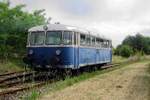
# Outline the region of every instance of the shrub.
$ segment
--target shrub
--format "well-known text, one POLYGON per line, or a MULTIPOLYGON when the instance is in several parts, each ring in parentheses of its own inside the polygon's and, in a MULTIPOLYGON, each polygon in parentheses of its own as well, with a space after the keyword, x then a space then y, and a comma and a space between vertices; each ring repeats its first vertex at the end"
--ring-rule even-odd
POLYGON ((120 47, 119 45, 115 51, 115 54, 123 57, 131 57, 129 56, 133 55, 133 50, 130 46, 126 45, 120 45, 120 47))

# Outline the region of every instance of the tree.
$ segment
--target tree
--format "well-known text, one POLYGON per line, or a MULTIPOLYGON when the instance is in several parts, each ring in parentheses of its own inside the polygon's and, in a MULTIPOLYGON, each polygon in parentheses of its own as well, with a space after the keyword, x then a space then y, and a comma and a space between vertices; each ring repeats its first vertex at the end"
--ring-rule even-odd
POLYGON ((134 52, 142 52, 146 54, 150 54, 150 44, 149 40, 150 42, 150 37, 145 37, 138 33, 136 36, 127 36, 123 41, 122 45, 127 45, 133 48, 134 52))
POLYGON ((3 33, 7 33, 16 34, 22 32, 20 33, 25 32, 27 32, 27 29, 36 25, 44 24, 45 22, 44 13, 43 15, 44 10, 36 10, 33 14, 26 12, 22 11, 22 7, 23 8, 26 6, 24 5, 17 5, 16 7, 12 8, 8 7, 11 5, 8 3, 6 3, 0 2, 0 26, 1 24, 0 28, 0 32, 3 33))
POLYGON ((125 57, 131 57, 129 56, 133 55, 133 50, 130 46, 126 45, 120 45, 116 48, 115 53, 115 55, 117 55, 125 57))
POLYGON ((124 57, 131 57, 129 56, 133 55, 133 51, 131 47, 127 45, 122 45, 120 49, 120 55, 124 57))
POLYGON ((10 53, 6 53, 8 54, 15 53, 22 54, 20 53, 25 52, 27 36, 28 29, 34 26, 43 24, 45 23, 44 10, 37 10, 32 13, 29 13, 22 10, 25 6, 26 5, 18 5, 12 8, 11 6, 10 8, 10 3, 8 2, 2 2, 1 0, 0 5, 0 36, 2 39, 0 41, 0 52, 5 51, 6 47, 10 53))
POLYGON ((116 49, 114 51, 115 56, 116 55, 120 55, 120 49, 122 45, 118 45, 116 49))
POLYGON ((149 54, 150 56, 150 37, 145 37, 144 40, 144 42, 145 40, 143 49, 145 53, 145 54, 149 54))

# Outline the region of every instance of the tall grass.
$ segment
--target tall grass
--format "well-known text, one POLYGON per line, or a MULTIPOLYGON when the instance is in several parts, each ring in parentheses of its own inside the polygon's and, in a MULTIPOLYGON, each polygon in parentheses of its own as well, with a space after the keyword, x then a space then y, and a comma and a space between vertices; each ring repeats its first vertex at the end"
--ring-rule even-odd
POLYGON ((11 59, 6 62, 0 62, 0 74, 6 73, 9 72, 22 71, 24 70, 24 65, 21 59, 11 59))
MULTIPOLYGON (((49 93, 50 90, 51 92, 51 93, 65 88, 69 86, 71 86, 75 84, 76 83, 78 83, 91 78, 95 77, 95 76, 110 72, 124 67, 127 65, 137 62, 138 61, 129 61, 131 62, 120 64, 122 65, 114 67, 107 69, 103 70, 99 70, 91 72, 85 72, 82 74, 78 76, 76 76, 72 78, 68 78, 68 77, 64 80, 59 81, 51 84, 47 84, 47 85, 43 87, 45 87, 44 92, 38 95, 36 95, 36 99, 37 98, 41 95, 43 95, 43 93, 45 94, 49 93)), ((32 95, 27 95, 30 97, 32 97, 32 95)))
POLYGON ((35 100, 39 97, 39 93, 35 90, 34 90, 30 93, 32 94, 27 96, 23 98, 21 99, 23 100, 35 100))
POLYGON ((148 93, 149 91, 148 96, 148 100, 150 97, 150 62, 148 65, 148 76, 147 74, 148 78, 147 79, 148 83, 148 87, 147 88, 149 89, 148 93))
MULTIPOLYGON (((117 56, 115 59, 116 59, 116 62, 121 61, 121 62, 125 61, 127 63, 122 63, 120 66, 114 67, 107 69, 103 70, 99 70, 91 72, 85 72, 82 74, 78 76, 76 76, 72 78, 67 77, 65 80, 61 80, 57 82, 51 84, 47 83, 48 84, 43 87, 44 89, 45 90, 41 93, 40 91, 40 93, 37 91, 31 91, 33 92, 25 97, 27 98, 32 98, 30 99, 28 100, 35 100, 33 99, 32 99, 33 97, 37 99, 39 97, 42 95, 49 93, 50 90, 51 92, 51 93, 65 88, 69 86, 71 86, 75 84, 76 83, 78 83, 91 78, 96 76, 99 75, 113 71, 124 67, 130 64, 140 61, 146 61, 144 60, 139 60, 135 59, 137 60, 133 59, 127 60, 127 59, 120 57, 118 57, 122 59, 121 60, 117 60, 117 56)), ((149 68, 149 73, 150 71, 150 67, 149 68)), ((150 66, 150 64, 148 65, 150 66)))
POLYGON ((119 56, 113 56, 112 62, 115 63, 120 63, 128 60, 126 59, 128 58, 126 58, 119 56))

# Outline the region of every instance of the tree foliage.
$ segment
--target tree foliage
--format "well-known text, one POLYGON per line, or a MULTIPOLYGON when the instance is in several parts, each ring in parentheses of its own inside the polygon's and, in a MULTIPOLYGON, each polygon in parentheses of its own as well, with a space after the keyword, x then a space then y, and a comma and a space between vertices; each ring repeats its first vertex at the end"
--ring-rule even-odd
POLYGON ((149 56, 150 52, 150 37, 145 37, 142 35, 138 33, 137 35, 133 36, 128 36, 123 40, 122 44, 117 47, 115 51, 116 56, 117 55, 126 56, 124 55, 125 53, 125 51, 127 51, 129 52, 129 49, 131 54, 130 55, 138 53, 136 52, 141 52, 143 54, 148 54, 149 56), (122 52, 120 51, 124 51, 124 54, 123 52, 121 53, 122 52), (124 48, 125 50, 123 50, 124 48))
POLYGON ((115 53, 117 55, 119 55, 125 57, 131 57, 129 56, 133 55, 133 50, 130 46, 126 45, 120 45, 116 48, 115 53))
POLYGON ((150 37, 145 37, 142 35, 138 33, 136 36, 130 36, 126 37, 122 44, 123 45, 128 45, 133 48, 134 52, 140 51, 138 52, 144 52, 146 54, 150 54, 150 37))
MULTIPOLYGON (((12 8, 11 6, 10 8, 10 3, 8 2, 0 2, 0 52, 1 57, 4 57, 5 53, 6 55, 5 51, 9 51, 10 55, 12 53, 14 53, 23 54, 21 53, 25 51, 26 44, 26 40, 27 34, 28 29, 34 26, 43 24, 45 23, 44 10, 37 10, 32 13, 29 13, 22 10, 25 6, 26 5, 18 5, 12 8)), ((8 55, 8 52, 7 53, 8 55)))

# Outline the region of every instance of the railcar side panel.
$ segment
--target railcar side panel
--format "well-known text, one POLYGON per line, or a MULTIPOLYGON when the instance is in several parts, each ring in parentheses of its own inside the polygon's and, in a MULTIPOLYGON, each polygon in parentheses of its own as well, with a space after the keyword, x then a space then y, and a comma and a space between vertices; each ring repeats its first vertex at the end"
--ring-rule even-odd
POLYGON ((89 48, 79 48, 79 54, 80 56, 79 61, 79 65, 80 67, 88 65, 92 65, 106 63, 110 63, 111 61, 112 56, 111 51, 111 49, 103 49, 89 48))

